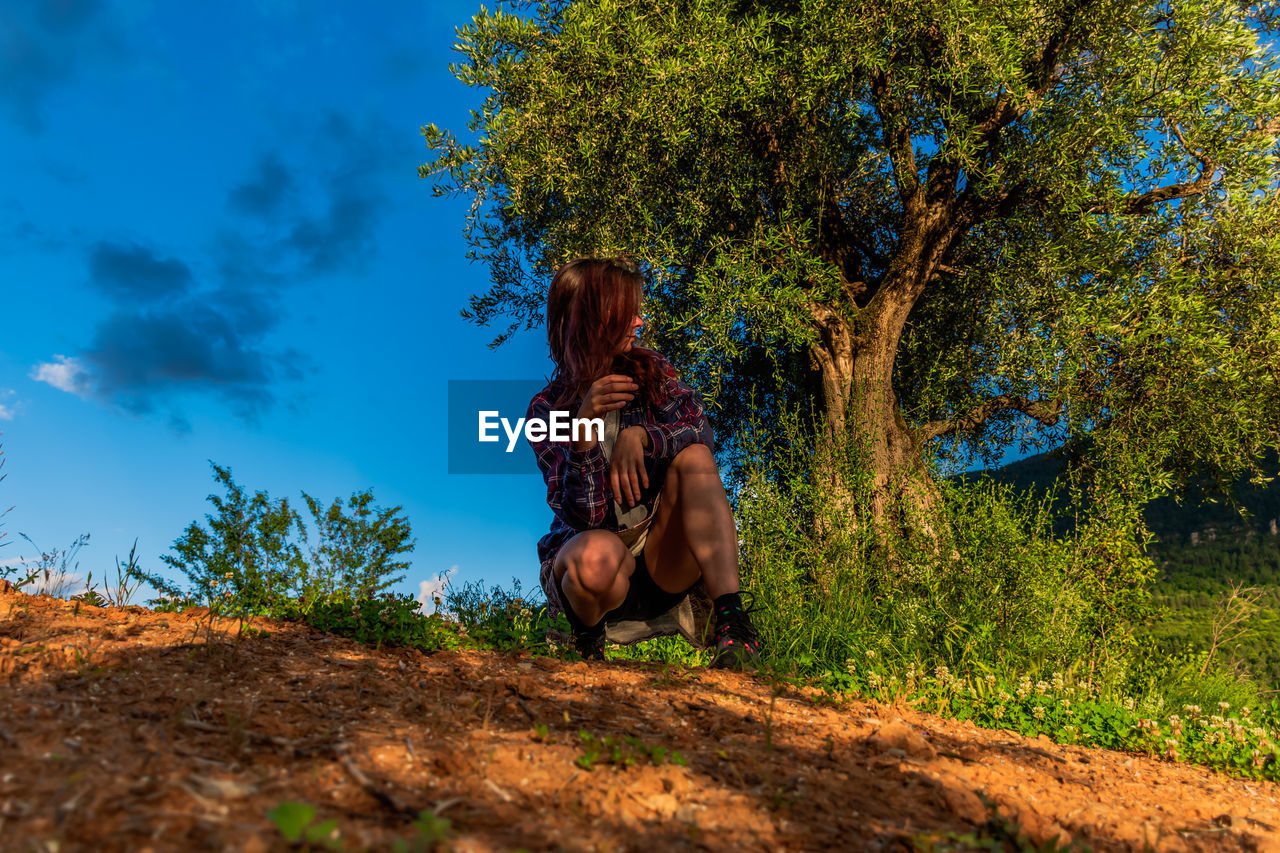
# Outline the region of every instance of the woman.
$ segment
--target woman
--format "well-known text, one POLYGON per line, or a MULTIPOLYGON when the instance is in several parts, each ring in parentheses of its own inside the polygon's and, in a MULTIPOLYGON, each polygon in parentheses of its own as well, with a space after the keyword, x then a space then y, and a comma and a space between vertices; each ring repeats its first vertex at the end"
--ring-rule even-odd
POLYGON ((574 644, 587 659, 602 659, 606 623, 656 619, 674 611, 700 581, 713 602, 716 625, 713 667, 754 669, 759 640, 739 596, 737 535, 730 505, 713 456, 714 440, 699 393, 683 384, 666 358, 634 342, 642 321, 643 277, 628 260, 580 258, 561 267, 552 279, 547 299, 546 320, 551 354, 556 366, 551 381, 531 402, 526 417, 548 420, 550 411, 567 411, 575 418, 602 418, 608 425, 603 443, 594 434, 569 441, 531 441, 548 489, 548 503, 555 514, 550 531, 539 541, 540 579, 552 613, 564 612, 574 630, 574 644))

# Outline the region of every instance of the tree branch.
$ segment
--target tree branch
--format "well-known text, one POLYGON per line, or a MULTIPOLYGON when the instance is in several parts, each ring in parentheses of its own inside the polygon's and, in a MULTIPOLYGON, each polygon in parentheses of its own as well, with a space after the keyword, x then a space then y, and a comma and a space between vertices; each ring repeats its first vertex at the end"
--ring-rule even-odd
POLYGON ((983 402, 965 414, 951 419, 933 421, 925 424, 915 430, 919 440, 925 442, 959 431, 968 431, 977 427, 999 411, 1013 409, 1035 419, 1045 426, 1051 426, 1057 423, 1063 404, 1062 400, 1046 399, 1034 400, 1023 396, 1009 395, 998 395, 983 402))
POLYGON ((904 209, 913 210, 918 206, 919 178, 908 121, 901 114, 899 104, 890 101, 890 82, 886 71, 879 71, 872 76, 871 90, 874 109, 880 122, 886 149, 890 155, 893 175, 904 209))

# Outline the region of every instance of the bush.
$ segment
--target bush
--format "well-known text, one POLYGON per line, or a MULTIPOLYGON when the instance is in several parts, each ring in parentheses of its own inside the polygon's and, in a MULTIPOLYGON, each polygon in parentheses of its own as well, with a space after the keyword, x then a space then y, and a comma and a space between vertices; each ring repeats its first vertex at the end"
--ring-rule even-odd
POLYGON ((393 574, 409 565, 396 557, 413 550, 410 527, 399 506, 386 510, 371 506, 372 491, 358 492, 347 501, 346 512, 338 499, 326 511, 314 498, 302 493, 316 523, 315 536, 310 538, 299 514, 283 499, 274 503, 263 490, 250 496, 233 479, 230 470, 212 463, 215 480, 226 488, 226 496, 209 495, 217 513, 206 515, 206 527, 194 521, 161 560, 187 577, 187 589, 151 572, 142 576, 165 597, 152 602, 172 610, 203 603, 216 613, 243 617, 305 614, 323 603, 371 600, 404 576, 393 574), (304 545, 312 563, 304 558, 304 545))
POLYGON ((513 578, 511 592, 495 584, 486 592, 482 584, 469 582, 459 589, 447 584, 444 591, 444 613, 456 624, 459 637, 467 646, 505 651, 525 651, 545 655, 557 653, 561 648, 549 641, 548 636, 569 636, 570 628, 563 614, 551 620, 545 603, 538 597, 531 599, 525 597, 520 580, 513 578))
POLYGON ((431 650, 458 647, 456 632, 439 616, 422 614, 413 595, 384 593, 374 597, 352 598, 344 592, 338 592, 315 603, 305 611, 295 602, 278 613, 279 617, 302 621, 322 631, 354 639, 358 642, 376 647, 387 645, 431 650))

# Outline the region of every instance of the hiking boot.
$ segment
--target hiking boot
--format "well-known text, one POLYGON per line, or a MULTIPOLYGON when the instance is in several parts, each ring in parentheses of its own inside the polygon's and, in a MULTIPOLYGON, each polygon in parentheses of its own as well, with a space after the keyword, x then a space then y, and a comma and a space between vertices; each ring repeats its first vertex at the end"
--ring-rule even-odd
POLYGON ((716 618, 715 649, 710 668, 755 671, 758 664, 759 640, 749 614, 755 610, 754 604, 750 607, 743 607, 739 594, 729 594, 717 598, 715 605, 716 618))
POLYGON ((602 625, 591 629, 587 629, 581 633, 575 632, 573 636, 573 644, 575 649, 586 661, 604 661, 605 632, 602 625))

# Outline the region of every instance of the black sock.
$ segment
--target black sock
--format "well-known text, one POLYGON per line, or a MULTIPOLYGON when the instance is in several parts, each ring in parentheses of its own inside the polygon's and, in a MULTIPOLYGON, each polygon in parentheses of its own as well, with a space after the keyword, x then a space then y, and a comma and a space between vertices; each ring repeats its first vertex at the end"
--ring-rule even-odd
POLYGON ((579 618, 570 605, 566 608, 565 613, 566 617, 569 621, 575 635, 585 637, 593 637, 604 633, 604 620, 603 616, 596 625, 588 626, 579 618))

